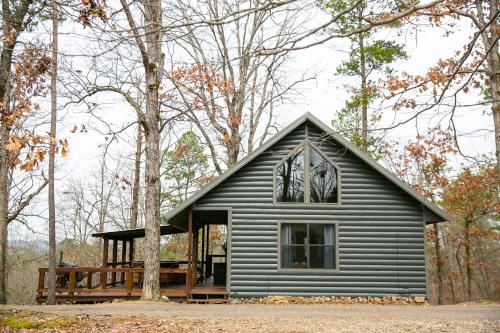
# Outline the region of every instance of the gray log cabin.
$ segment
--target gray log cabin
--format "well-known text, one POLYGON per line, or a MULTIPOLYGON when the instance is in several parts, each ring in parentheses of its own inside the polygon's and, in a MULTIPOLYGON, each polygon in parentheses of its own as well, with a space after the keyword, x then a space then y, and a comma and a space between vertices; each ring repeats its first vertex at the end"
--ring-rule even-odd
MULTIPOLYGON (((307 113, 282 130, 271 139, 165 216, 168 225, 162 226, 162 234, 189 232, 188 261, 162 264, 162 274, 177 273, 185 267, 185 284, 178 296, 189 297, 201 293, 207 295, 217 287, 226 295, 233 297, 258 297, 270 295, 333 296, 376 296, 393 295, 426 296, 426 263, 425 228, 426 224, 452 220, 450 216, 415 191, 312 115, 307 113), (227 225, 227 255, 215 267, 213 256, 208 250, 208 225, 227 225)), ((109 262, 106 247, 103 267, 122 267, 125 271, 133 262, 133 239, 144 236, 144 229, 100 233, 93 236, 113 241, 113 261, 109 262), (122 241, 122 263, 116 262, 117 242, 122 241), (129 250, 128 262, 125 255, 127 242, 129 250)), ((128 283, 129 295, 133 295, 138 279, 128 283)), ((172 296, 175 288, 162 286, 162 293, 172 296)))

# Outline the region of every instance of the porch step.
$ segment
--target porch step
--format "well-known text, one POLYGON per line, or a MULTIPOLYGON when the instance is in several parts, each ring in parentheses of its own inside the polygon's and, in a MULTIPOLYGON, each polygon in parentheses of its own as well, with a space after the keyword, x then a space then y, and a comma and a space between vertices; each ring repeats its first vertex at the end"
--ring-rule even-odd
POLYGON ((187 299, 187 303, 195 303, 199 304, 208 303, 228 303, 228 294, 225 287, 200 286, 199 286, 192 289, 189 293, 187 299))

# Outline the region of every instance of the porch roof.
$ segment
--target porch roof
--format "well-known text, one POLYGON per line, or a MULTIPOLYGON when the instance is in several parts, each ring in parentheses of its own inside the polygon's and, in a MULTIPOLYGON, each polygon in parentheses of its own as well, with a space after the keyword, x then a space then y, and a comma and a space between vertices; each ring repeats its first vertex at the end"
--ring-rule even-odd
MULTIPOLYGON (((137 228, 135 229, 131 229, 115 231, 104 232, 100 232, 92 234, 93 237, 102 237, 103 239, 124 240, 129 240, 137 238, 141 238, 145 237, 145 228, 137 228)), ((160 235, 166 235, 177 234, 186 232, 186 231, 176 226, 170 225, 161 225, 160 228, 160 235)))
MULTIPOLYGON (((193 226, 195 230, 206 224, 222 225, 227 224, 228 209, 198 210, 195 207, 193 217, 193 226)), ((145 228, 137 228, 135 229, 131 229, 103 232, 93 233, 92 237, 100 237, 104 239, 119 240, 128 240, 145 237, 145 228)), ((160 225, 160 235, 170 235, 188 232, 188 213, 186 209, 182 214, 178 214, 175 219, 170 220, 168 225, 160 225)))

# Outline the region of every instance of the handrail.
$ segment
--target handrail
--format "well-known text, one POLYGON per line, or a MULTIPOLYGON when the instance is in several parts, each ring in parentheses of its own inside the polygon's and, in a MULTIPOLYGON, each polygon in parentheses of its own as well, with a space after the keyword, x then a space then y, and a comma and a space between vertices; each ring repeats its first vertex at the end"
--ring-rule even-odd
MULTIPOLYGON (((133 294, 137 295, 142 293, 142 286, 139 288, 134 288, 134 274, 139 274, 139 278, 144 272, 144 268, 128 268, 98 267, 56 267, 56 273, 63 273, 67 278, 65 286, 56 288, 56 292, 73 296, 75 293, 82 294, 112 293, 117 295, 121 294, 129 296, 133 294), (108 273, 124 273, 124 278, 120 282, 113 278, 111 283, 108 283, 108 273), (99 283, 96 287, 92 285, 92 278, 94 274, 99 274, 99 283), (78 286, 78 282, 82 281, 87 278, 86 284, 78 286)), ((161 294, 166 294, 181 295, 183 292, 186 296, 189 292, 188 269, 178 268, 159 268, 160 274, 179 274, 185 276, 185 280, 184 289, 161 289, 161 294)), ((43 296, 48 291, 45 285, 45 278, 48 268, 39 268, 38 295, 43 296)))
MULTIPOLYGON (((106 272, 110 273, 114 272, 118 273, 125 272, 129 271, 139 273, 144 272, 144 268, 137 267, 131 268, 124 268, 102 267, 56 267, 56 272, 69 273, 73 271, 76 272, 106 272)), ((187 269, 181 268, 160 268, 160 273, 182 273, 187 272, 187 269)), ((42 267, 44 268, 39 268, 38 267, 39 271, 43 271, 48 272, 48 268, 42 267)))

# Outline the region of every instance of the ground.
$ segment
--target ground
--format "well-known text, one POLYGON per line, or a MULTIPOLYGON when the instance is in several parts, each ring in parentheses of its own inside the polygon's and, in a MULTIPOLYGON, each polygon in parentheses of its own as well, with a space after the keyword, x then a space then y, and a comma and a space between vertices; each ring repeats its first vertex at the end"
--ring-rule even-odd
POLYGON ((87 305, 27 306, 0 306, 0 332, 14 332, 16 327, 32 327, 21 332, 150 332, 289 332, 478 332, 500 332, 500 305, 483 305, 473 304, 446 306, 408 305, 375 305, 305 304, 281 305, 249 304, 214 304, 208 305, 142 302, 136 301, 87 305))

